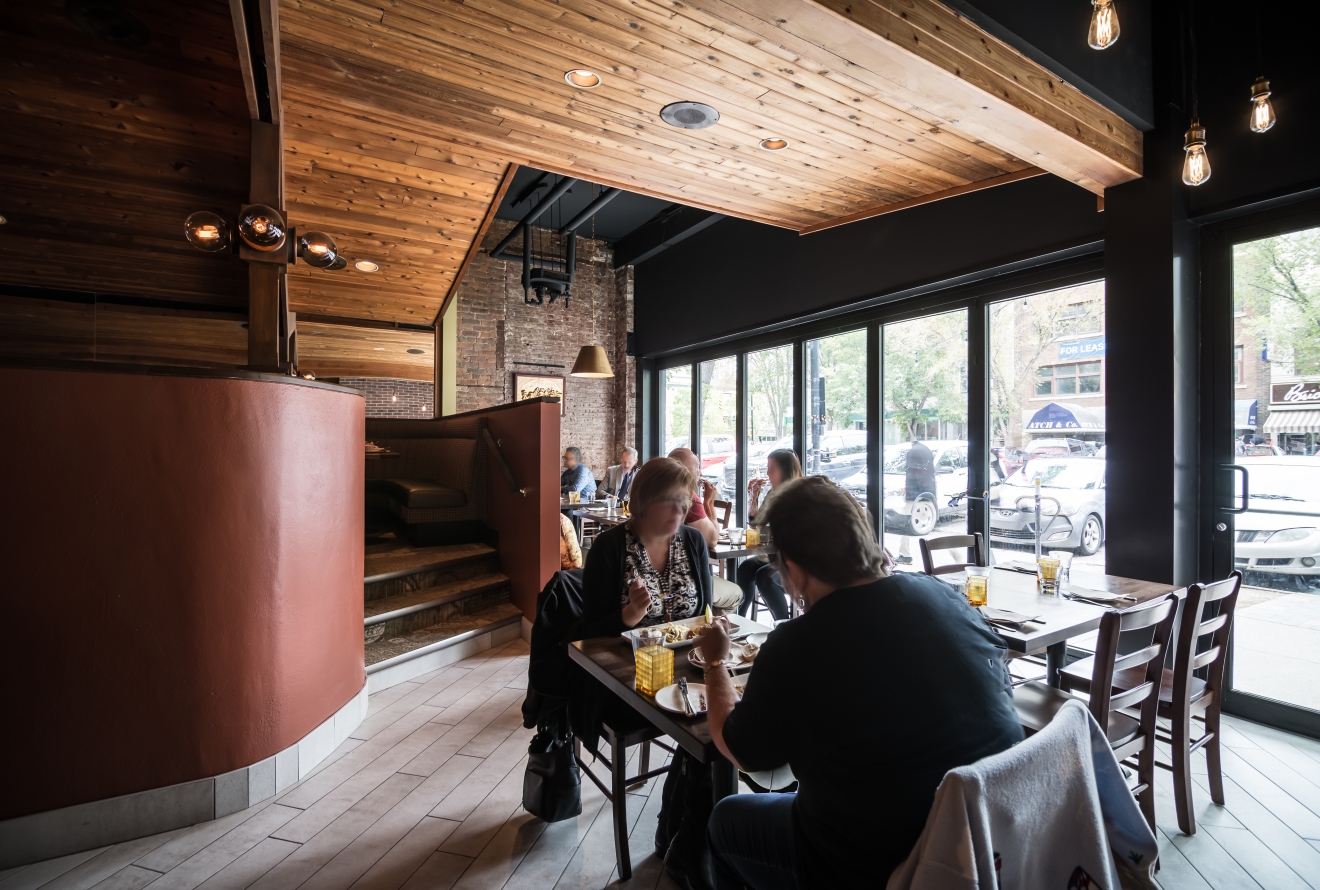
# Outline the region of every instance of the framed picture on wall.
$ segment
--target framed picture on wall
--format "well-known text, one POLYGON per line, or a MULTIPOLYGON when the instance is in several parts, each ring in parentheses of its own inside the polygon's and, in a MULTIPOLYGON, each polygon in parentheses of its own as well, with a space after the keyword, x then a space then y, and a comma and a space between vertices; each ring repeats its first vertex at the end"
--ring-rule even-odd
POLYGON ((514 401, 545 397, 554 397, 560 399, 560 411, 562 417, 565 413, 565 401, 564 397, 565 377, 561 376, 530 374, 514 372, 514 401))

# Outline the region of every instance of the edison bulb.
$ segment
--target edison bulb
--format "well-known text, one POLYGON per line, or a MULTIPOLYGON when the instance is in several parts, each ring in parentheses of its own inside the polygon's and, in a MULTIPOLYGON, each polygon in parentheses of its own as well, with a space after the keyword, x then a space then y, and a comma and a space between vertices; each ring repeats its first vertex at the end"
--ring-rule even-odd
POLYGON ((1186 135, 1185 149, 1186 154, 1182 172, 1182 180, 1186 185, 1195 186, 1202 184, 1210 178, 1211 172, 1208 156, 1205 149, 1206 143, 1206 132, 1197 121, 1193 121, 1186 135))
POLYGON ((1275 123, 1276 119, 1272 105, 1269 100, 1271 93, 1268 82, 1263 76, 1258 78, 1251 88, 1252 106, 1250 120, 1250 129, 1254 132, 1263 133, 1270 129, 1275 123))
POLYGON ((246 206, 241 213, 238 222, 238 234, 250 248, 265 252, 273 251, 281 247, 285 240, 285 222, 277 211, 267 206, 258 204, 246 206))
POLYGON ((229 247, 229 228, 225 220, 217 214, 207 211, 197 211, 190 215, 185 222, 185 237, 192 245, 205 252, 221 252, 229 247))
POLYGON ((310 265, 316 268, 328 268, 333 265, 338 257, 336 245, 332 238, 324 233, 316 231, 312 231, 300 235, 298 240, 299 254, 310 265))
POLYGON ((1116 11, 1112 0, 1092 0, 1093 8, 1093 14, 1088 32, 1088 42, 1091 48, 1098 50, 1106 49, 1116 41, 1120 34, 1120 27, 1116 11))

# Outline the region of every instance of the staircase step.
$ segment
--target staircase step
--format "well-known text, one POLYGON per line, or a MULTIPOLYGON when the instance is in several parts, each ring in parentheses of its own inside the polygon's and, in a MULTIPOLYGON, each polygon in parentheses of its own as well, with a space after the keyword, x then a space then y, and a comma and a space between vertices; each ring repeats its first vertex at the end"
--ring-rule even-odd
POLYGON ((519 636, 522 618, 522 612, 510 602, 503 602, 399 636, 381 639, 365 646, 366 672, 371 693, 423 674, 519 636))
POLYGON ((498 570, 498 552, 486 544, 462 544, 415 548, 403 541, 390 540, 368 546, 365 558, 364 599, 368 603, 493 572, 498 570))
POLYGON ((386 637, 395 637, 425 628, 438 622, 460 617, 509 600, 508 577, 498 573, 486 573, 461 580, 374 600, 364 605, 364 641, 369 644, 386 637))

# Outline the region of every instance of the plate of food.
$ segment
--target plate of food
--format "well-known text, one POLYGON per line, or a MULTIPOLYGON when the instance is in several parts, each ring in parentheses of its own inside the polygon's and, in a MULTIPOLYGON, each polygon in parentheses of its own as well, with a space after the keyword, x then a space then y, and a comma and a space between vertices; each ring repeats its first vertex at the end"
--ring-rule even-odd
MULTIPOLYGON (((665 624, 652 626, 665 632, 664 648, 675 649, 691 646, 702 628, 706 626, 709 619, 705 616, 697 616, 692 618, 678 620, 665 624)), ((740 635, 741 619, 736 615, 725 616, 729 622, 731 639, 740 635)), ((638 636, 643 628, 638 627, 624 632, 623 636, 629 639, 635 650, 638 643, 638 636)), ((745 636, 747 631, 743 631, 741 635, 745 636)))

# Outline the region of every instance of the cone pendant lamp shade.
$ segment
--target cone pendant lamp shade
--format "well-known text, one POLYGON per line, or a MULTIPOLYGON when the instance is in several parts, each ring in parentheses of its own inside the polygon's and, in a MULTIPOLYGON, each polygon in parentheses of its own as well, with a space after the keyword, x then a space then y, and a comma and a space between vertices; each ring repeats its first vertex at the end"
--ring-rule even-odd
POLYGON ((604 348, 600 345, 593 344, 582 347, 569 376, 592 378, 610 378, 614 376, 604 348))

